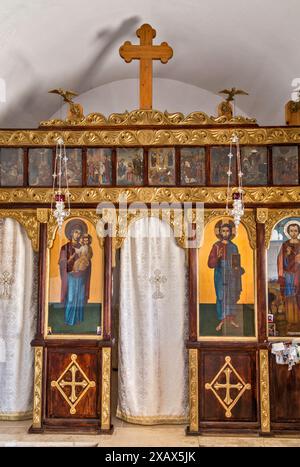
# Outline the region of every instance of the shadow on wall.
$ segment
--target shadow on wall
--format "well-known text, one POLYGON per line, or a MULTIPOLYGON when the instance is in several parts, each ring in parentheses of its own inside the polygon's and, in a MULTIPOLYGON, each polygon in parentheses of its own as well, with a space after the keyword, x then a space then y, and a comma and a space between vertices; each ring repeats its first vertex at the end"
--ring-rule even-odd
POLYGON ((123 39, 128 37, 134 30, 134 33, 141 20, 139 16, 135 16, 125 20, 114 30, 108 28, 98 32, 95 37, 96 48, 99 50, 91 60, 89 65, 80 73, 78 75, 73 82, 74 89, 81 93, 85 92, 100 85, 99 81, 97 79, 100 68, 104 65, 105 59, 112 49, 116 46, 117 48, 117 53, 123 39), (101 50, 99 46, 103 40, 103 43, 101 50))
POLYGON ((1 114, 0 128, 31 127, 36 127, 40 121, 51 117, 61 105, 60 101, 47 94, 48 90, 52 87, 61 87, 67 89, 72 89, 80 94, 87 91, 92 88, 100 85, 99 77, 101 68, 104 68, 105 59, 114 47, 121 45, 122 41, 134 32, 141 21, 140 17, 134 16, 123 21, 117 28, 106 28, 97 32, 92 43, 96 50, 88 64, 86 65, 74 75, 74 69, 71 62, 69 66, 70 71, 69 75, 61 76, 59 69, 55 70, 56 74, 59 78, 55 78, 55 82, 50 82, 52 76, 47 83, 39 77, 37 71, 24 55, 20 56, 17 51, 15 54, 15 59, 19 67, 17 72, 23 74, 30 80, 30 85, 13 101, 13 105, 1 114))

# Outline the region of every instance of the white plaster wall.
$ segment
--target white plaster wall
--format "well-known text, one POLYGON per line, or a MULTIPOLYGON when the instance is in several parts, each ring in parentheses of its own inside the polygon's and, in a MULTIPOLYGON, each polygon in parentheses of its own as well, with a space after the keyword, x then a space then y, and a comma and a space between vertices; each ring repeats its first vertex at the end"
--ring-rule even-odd
MULTIPOLYGON (((221 96, 217 95, 193 85, 169 79, 155 78, 153 84, 153 109, 164 111, 166 110, 171 113, 176 112, 180 112, 188 114, 194 111, 203 111, 210 115, 217 115, 217 106, 221 100, 221 96)), ((121 113, 126 110, 130 111, 139 108, 139 83, 137 79, 125 79, 105 84, 80 95, 75 100, 83 105, 85 115, 94 112, 99 112, 107 116, 113 113, 121 113)), ((55 118, 65 117, 67 109, 65 105, 50 117, 55 118)), ((245 115, 238 107, 236 107, 236 114, 245 115)), ((245 99, 245 96, 239 99, 245 99)))

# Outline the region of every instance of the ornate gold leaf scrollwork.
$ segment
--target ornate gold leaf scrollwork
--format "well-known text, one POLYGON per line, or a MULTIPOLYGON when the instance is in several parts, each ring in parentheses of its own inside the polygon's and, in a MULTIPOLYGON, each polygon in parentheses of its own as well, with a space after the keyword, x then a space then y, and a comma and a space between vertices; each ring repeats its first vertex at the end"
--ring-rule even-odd
POLYGON ((190 409, 189 422, 189 428, 190 432, 197 432, 199 429, 199 415, 198 410, 199 412, 198 403, 199 405, 198 397, 199 399, 198 390, 198 349, 189 349, 189 405, 190 409))
POLYGON ((110 430, 110 391, 111 369, 111 348, 102 348, 102 392, 101 415, 101 430, 110 430))
MULTIPOLYGON (((167 123, 161 123, 151 128, 132 128, 128 125, 118 128, 116 124, 99 128, 86 129, 74 126, 68 130, 61 121, 55 130, 44 127, 34 130, 0 130, 0 146, 34 146, 55 145, 59 137, 63 137, 66 146, 97 146, 101 145, 118 146, 157 145, 185 145, 189 146, 206 145, 217 145, 230 144, 233 134, 237 134, 241 144, 254 145, 281 144, 285 143, 294 144, 300 143, 300 127, 271 128, 249 127, 206 128, 198 124, 198 128, 190 128, 195 124, 195 117, 185 117, 189 121, 183 129, 184 123, 168 123, 168 128, 159 128, 167 123)), ((181 118, 172 116, 172 119, 179 122, 181 118)), ((217 120, 224 117, 216 117, 217 120)), ((240 125, 242 122, 234 122, 240 125)))
POLYGON ((130 112, 126 111, 125 113, 115 113, 106 118, 102 113, 92 113, 83 118, 74 120, 70 119, 63 120, 59 119, 53 119, 41 122, 40 127, 51 126, 112 126, 155 125, 213 125, 211 124, 218 125, 228 124, 232 125, 239 124, 256 124, 256 119, 239 116, 228 118, 225 116, 214 117, 216 116, 209 116, 203 112, 192 112, 186 116, 179 112, 170 114, 167 111, 163 112, 155 110, 142 110, 138 109, 130 112))
MULTIPOLYGON (((136 202, 141 202, 145 203, 156 202, 202 202, 208 204, 225 204, 227 191, 226 187, 177 187, 171 188, 161 187, 157 188, 147 187, 133 188, 115 187, 113 188, 70 188, 71 197, 71 203, 98 203, 103 202, 120 203, 120 198, 126 195, 127 203, 136 202)), ((300 201, 300 187, 246 187, 244 190, 244 200, 246 204, 296 203, 300 201)), ((51 203, 53 197, 53 193, 52 189, 37 188, 21 188, 12 190, 0 188, 0 203, 51 203)))
POLYGON ((41 428, 42 400, 42 382, 43 360, 43 347, 35 347, 34 350, 35 355, 34 364, 34 377, 33 400, 33 419, 32 428, 41 428))
POLYGON ((38 252, 39 244, 39 223, 38 223, 35 210, 14 210, 4 209, 0 211, 0 218, 10 218, 14 219, 22 225, 27 233, 28 237, 31 241, 33 250, 38 252))
POLYGON ((280 209, 276 210, 272 209, 268 209, 268 218, 265 224, 265 244, 266 248, 269 248, 273 229, 280 220, 290 217, 300 217, 300 209, 280 209))
POLYGON ((262 349, 259 351, 260 367, 260 395, 261 429, 262 432, 270 432, 270 416, 269 383, 269 372, 268 349, 262 349))
MULTIPOLYGON (((243 224, 246 229, 248 235, 249 243, 252 249, 256 249, 256 223, 255 218, 254 211, 250 209, 246 209, 244 215, 241 220, 241 224, 243 224)), ((204 223, 205 225, 213 220, 217 220, 218 217, 222 217, 231 218, 224 209, 215 209, 213 210, 205 210, 204 215, 204 223)))

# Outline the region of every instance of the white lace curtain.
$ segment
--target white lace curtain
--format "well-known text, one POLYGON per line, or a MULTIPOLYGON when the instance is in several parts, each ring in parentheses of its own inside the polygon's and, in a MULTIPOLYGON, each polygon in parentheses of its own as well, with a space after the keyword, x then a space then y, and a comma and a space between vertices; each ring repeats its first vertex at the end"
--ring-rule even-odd
POLYGON ((117 416, 128 422, 144 424, 183 423, 187 420, 188 408, 187 363, 185 344, 187 329, 187 286, 184 250, 177 246, 172 230, 168 224, 156 218, 148 217, 136 221, 130 228, 128 235, 121 250, 120 283, 119 369, 119 390, 117 416))
POLYGON ((33 372, 33 352, 30 345, 35 333, 35 329, 37 306, 37 258, 32 249, 31 243, 23 227, 16 221, 10 218, 0 219, 0 419, 12 420, 30 418, 32 414, 33 372))

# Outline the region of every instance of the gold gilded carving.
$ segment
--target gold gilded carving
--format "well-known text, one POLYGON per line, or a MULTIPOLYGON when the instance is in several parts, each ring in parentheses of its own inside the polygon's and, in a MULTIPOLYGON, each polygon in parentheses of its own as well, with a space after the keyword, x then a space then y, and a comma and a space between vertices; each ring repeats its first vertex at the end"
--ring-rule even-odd
MULTIPOLYGON (((256 249, 256 225, 255 218, 253 210, 246 209, 244 215, 241 220, 241 224, 243 224, 246 229, 248 235, 249 243, 252 249, 256 249)), ((230 217, 224 209, 217 209, 213 210, 205 210, 204 215, 204 223, 205 225, 209 222, 216 219, 218 217, 230 217)))
POLYGON ((22 225, 27 233, 28 237, 31 241, 33 250, 38 252, 39 244, 39 223, 38 223, 35 210, 14 210, 4 209, 0 211, 0 218, 10 218, 14 219, 22 225))
POLYGON ((78 103, 70 102, 69 104, 69 108, 67 118, 70 121, 79 122, 83 119, 84 119, 83 107, 82 105, 78 103))
POLYGON ((37 218, 38 222, 43 223, 47 223, 49 218, 49 214, 48 209, 38 208, 37 211, 37 218))
POLYGON ((155 125, 159 126, 166 125, 170 126, 179 125, 187 126, 200 125, 221 125, 228 124, 232 125, 239 124, 256 124, 256 119, 239 116, 233 117, 230 115, 209 116, 203 112, 193 112, 185 116, 181 112, 173 113, 163 112, 155 110, 134 110, 134 111, 122 113, 114 113, 107 117, 100 113, 92 113, 84 117, 75 119, 69 118, 65 120, 55 119, 40 122, 40 127, 55 126, 114 126, 155 125))
POLYGON ((53 89, 48 92, 60 95, 63 99, 63 101, 67 103, 69 106, 67 118, 68 121, 77 122, 78 122, 84 119, 83 108, 81 104, 73 102, 73 98, 78 95, 75 91, 65 90, 61 88, 56 88, 58 89, 53 89))
POLYGON ((102 401, 101 408, 102 406, 101 413, 101 430, 110 430, 110 389, 111 367, 111 348, 102 348, 102 401))
POLYGON ((151 211, 146 209, 135 212, 124 212, 118 211, 116 222, 116 236, 114 244, 115 249, 121 248, 127 236, 130 227, 132 223, 146 217, 155 217, 168 223, 173 231, 175 240, 179 247, 184 248, 186 247, 187 235, 187 229, 182 211, 174 209, 159 209, 156 211, 151 211))
POLYGON ((42 398, 42 382, 43 360, 43 347, 35 347, 34 350, 35 354, 34 365, 34 377, 33 400, 33 419, 32 428, 41 428, 42 398))
MULTIPOLYGON (((286 103, 285 108, 285 116, 286 124, 289 125, 299 125, 300 123, 300 105, 299 101, 295 101, 291 100, 286 103)), ((299 95, 299 90, 298 92, 298 97, 299 95)))
POLYGON ((257 222, 260 223, 265 224, 268 218, 268 208, 258 208, 256 212, 256 214, 257 222))
POLYGON ((246 390, 251 390, 251 384, 245 382, 233 366, 231 362, 231 357, 227 356, 225 358, 225 363, 210 383, 205 384, 205 390, 211 390, 218 401, 225 410, 225 415, 228 419, 232 417, 232 410, 242 396, 246 390), (218 381, 222 373, 225 375, 225 384, 218 381), (238 383, 232 384, 231 381, 231 377, 232 373, 235 377, 238 383), (219 390, 225 389, 225 397, 220 397, 219 390), (236 396, 233 400, 231 390, 234 389, 238 392, 236 396))
POLYGON ((288 217, 300 217, 300 209, 281 209, 275 210, 269 209, 268 212, 268 218, 265 225, 265 244, 266 248, 269 248, 272 233, 273 229, 275 226, 279 221, 288 217))
POLYGON ((189 405, 190 409, 189 416, 189 428, 190 432, 197 432, 199 429, 199 416, 198 411, 199 411, 198 407, 199 403, 198 398, 198 349, 189 349, 189 405))
MULTIPOLYGON (((158 188, 143 187, 137 188, 125 188, 118 187, 114 188, 71 188, 70 193, 71 203, 92 203, 107 202, 118 203, 121 196, 126 195, 127 203, 136 202, 142 202, 146 203, 155 202, 203 202, 207 204, 218 203, 226 204, 226 195, 227 189, 224 187, 193 187, 189 188, 185 187, 171 188, 162 187, 158 188)), ((246 204, 292 203, 300 201, 300 187, 258 187, 252 188, 248 187, 244 189, 244 200, 246 204)), ((53 197, 53 193, 52 189, 37 188, 22 188, 12 190, 0 188, 0 203, 51 203, 53 197)))
POLYGON ((232 119, 233 115, 233 109, 231 104, 227 101, 222 101, 218 106, 217 110, 218 112, 218 116, 220 117, 225 116, 228 120, 232 119))
POLYGON ((70 414, 74 415, 76 412, 76 406, 85 395, 90 388, 94 388, 96 386, 95 381, 91 381, 84 372, 78 363, 76 354, 72 354, 70 363, 57 380, 51 381, 51 387, 59 389, 58 390, 70 407, 70 414), (70 371, 71 380, 64 380, 64 378, 70 371), (79 381, 77 378, 78 372, 82 378, 79 381), (70 388, 70 391, 65 391, 65 388, 70 388), (77 388, 81 389, 78 395, 77 388))
MULTIPOLYGON (((240 144, 256 145, 279 144, 285 143, 294 144, 300 144, 300 127, 268 128, 251 127, 227 128, 218 127, 207 128, 201 123, 203 119, 202 114, 196 112, 181 120, 180 114, 173 114, 170 118, 174 120, 174 125, 168 123, 167 129, 159 128, 167 124, 163 122, 152 128, 136 128, 140 124, 134 123, 135 129, 123 123, 118 129, 116 124, 100 128, 77 128, 73 125, 71 129, 65 128, 61 121, 55 130, 44 127, 34 130, 0 130, 0 146, 34 146, 55 145, 59 137, 63 138, 67 146, 97 146, 101 145, 120 146, 151 145, 217 145, 230 144, 234 132, 239 138, 240 144)), ((212 123, 204 119, 210 125, 220 123, 228 123, 225 117, 216 117, 212 123)), ((241 124, 239 117, 235 117, 232 124, 241 124)))
POLYGON ((262 432, 270 432, 270 412, 269 389, 269 367, 268 354, 268 350, 264 349, 259 350, 260 368, 260 395, 261 429, 262 432))

